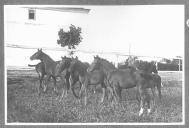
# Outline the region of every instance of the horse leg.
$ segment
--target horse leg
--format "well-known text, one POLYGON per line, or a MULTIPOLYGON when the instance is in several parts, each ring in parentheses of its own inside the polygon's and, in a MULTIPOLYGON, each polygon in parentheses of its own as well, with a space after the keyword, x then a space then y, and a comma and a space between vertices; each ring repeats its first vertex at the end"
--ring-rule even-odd
POLYGON ((140 97, 138 89, 136 91, 136 98, 138 102, 139 106, 140 104, 141 98, 140 97))
POLYGON ((161 87, 163 86, 161 81, 161 77, 158 75, 156 79, 156 86, 158 91, 158 95, 161 102, 161 96, 162 98, 161 93, 161 87))
POLYGON ((150 104, 151 99, 149 93, 147 92, 145 92, 146 98, 145 96, 147 104, 147 108, 148 116, 150 114, 152 109, 154 109, 155 105, 155 87, 153 87, 151 88, 152 94, 152 107, 150 104))
POLYGON ((45 75, 43 74, 42 73, 40 80, 40 84, 42 89, 43 87, 43 92, 46 92, 47 91, 47 87, 44 82, 43 80, 45 75))
POLYGON ((66 83, 65 95, 63 96, 67 97, 68 93, 68 92, 70 88, 69 78, 65 80, 68 82, 66 82, 67 84, 66 83))
POLYGON ((161 94, 161 89, 162 85, 161 78, 159 76, 159 80, 157 84, 158 95, 161 102, 162 95, 161 94))
POLYGON ((68 91, 70 87, 69 77, 71 76, 67 75, 65 77, 65 81, 66 85, 65 88, 66 86, 65 92, 65 96, 67 96, 68 91))
POLYGON ((74 97, 78 99, 80 97, 78 96, 77 96, 74 89, 74 85, 75 85, 77 81, 76 80, 71 77, 73 76, 70 76, 69 81, 72 92, 74 96, 74 97))
POLYGON ((36 71, 38 73, 39 81, 38 94, 40 97, 41 93, 42 85, 42 81, 44 76, 45 75, 40 73, 42 72, 38 72, 37 68, 36 71))
POLYGON ((120 103, 122 98, 121 95, 121 88, 117 85, 118 86, 114 86, 115 96, 116 94, 117 99, 117 103, 120 103))
POLYGON ((86 107, 87 104, 87 99, 88 95, 86 83, 84 83, 85 88, 84 89, 84 95, 85 93, 84 101, 86 107))
MULTIPOLYGON (((61 75, 60 79, 61 77, 62 89, 62 93, 60 98, 59 101, 61 101, 65 95, 65 84, 62 82, 65 80, 61 75)), ((58 98, 57 97, 57 99, 58 99, 58 98)))
POLYGON ((82 103, 83 91, 85 94, 84 93, 85 96, 85 105, 87 100, 86 98, 86 94, 87 92, 86 91, 85 82, 81 84, 81 88, 79 92, 80 103, 82 103))
POLYGON ((39 97, 41 95, 42 83, 42 79, 38 73, 39 77, 39 81, 38 92, 39 97))
POLYGON ((108 96, 108 100, 112 102, 113 98, 114 95, 113 90, 109 85, 107 88, 107 90, 110 92, 106 94, 110 94, 108 96))
POLYGON ((57 77, 53 76, 52 77, 54 81, 54 91, 57 95, 58 93, 58 91, 56 83, 56 78, 57 77))
POLYGON ((102 93, 101 104, 103 102, 105 97, 106 91, 106 87, 104 83, 101 84, 102 88, 102 93))
POLYGON ((96 87, 95 85, 92 89, 94 94, 96 94, 96 87))
MULTIPOLYGON (((154 108, 155 104, 155 95, 156 97, 155 92, 155 87, 154 85, 151 89, 152 93, 152 108, 154 108)), ((149 110, 148 113, 148 115, 151 111, 152 110, 149 110), (149 111, 150 111, 150 112, 149 113, 149 111)), ((150 108, 149 106, 148 109, 150 109, 150 108)))
POLYGON ((47 90, 48 85, 51 77, 50 75, 47 75, 46 79, 45 77, 44 87, 43 91, 46 92, 47 90))
POLYGON ((162 84, 158 85, 157 90, 158 88, 158 95, 161 102, 162 97, 161 92, 161 85, 162 84))
POLYGON ((140 103, 140 107, 139 116, 142 116, 144 112, 145 101, 145 97, 146 95, 144 91, 140 86, 138 91, 140 95, 140 100, 141 98, 140 103))

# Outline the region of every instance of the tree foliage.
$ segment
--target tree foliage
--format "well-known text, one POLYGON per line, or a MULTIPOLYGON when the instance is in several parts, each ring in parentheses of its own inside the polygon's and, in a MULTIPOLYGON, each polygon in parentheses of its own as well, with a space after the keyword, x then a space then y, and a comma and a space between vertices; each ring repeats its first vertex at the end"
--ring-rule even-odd
POLYGON ((70 49, 75 49, 77 45, 79 45, 82 40, 81 32, 81 28, 79 27, 77 27, 73 25, 72 24, 69 28, 69 31, 65 32, 67 31, 64 31, 64 29, 60 29, 58 33, 59 39, 57 41, 58 44, 62 46, 60 47, 64 47, 67 46, 69 50, 70 49))

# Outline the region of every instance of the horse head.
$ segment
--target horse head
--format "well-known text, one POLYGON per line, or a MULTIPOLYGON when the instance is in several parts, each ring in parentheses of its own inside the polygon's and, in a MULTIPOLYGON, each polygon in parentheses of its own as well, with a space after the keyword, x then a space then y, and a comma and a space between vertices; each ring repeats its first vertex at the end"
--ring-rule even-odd
POLYGON ((87 71, 90 72, 91 72, 100 68, 100 61, 99 63, 100 58, 98 56, 94 56, 94 59, 90 66, 88 67, 87 71))
POLYGON ((150 64, 150 67, 148 72, 152 73, 152 72, 156 74, 158 73, 157 66, 156 67, 156 62, 152 61, 150 64))
POLYGON ((37 49, 37 52, 33 54, 30 58, 30 60, 41 60, 42 59, 42 55, 43 55, 42 49, 37 49))
POLYGON ((69 72, 73 72, 75 67, 75 66, 79 60, 78 61, 78 57, 74 58, 73 57, 70 63, 70 65, 68 69, 69 72))
POLYGON ((67 59, 66 61, 67 57, 65 56, 60 58, 63 59, 57 64, 56 69, 56 73, 55 71, 56 76, 60 74, 60 73, 66 69, 67 65, 67 59))
POLYGON ((138 69, 143 71, 147 73, 153 73, 151 72, 155 73, 158 73, 157 68, 155 62, 152 61, 152 62, 143 61, 141 60, 138 65, 137 67, 138 69))

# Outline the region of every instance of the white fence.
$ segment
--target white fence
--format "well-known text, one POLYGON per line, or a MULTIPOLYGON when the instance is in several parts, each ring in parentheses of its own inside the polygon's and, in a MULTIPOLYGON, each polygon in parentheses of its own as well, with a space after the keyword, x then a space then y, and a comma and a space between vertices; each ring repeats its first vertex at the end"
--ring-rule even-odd
MULTIPOLYGON (((80 55, 79 57, 80 59, 80 56, 83 56, 84 59, 88 58, 89 61, 90 59, 90 63, 93 59, 93 56, 96 55, 98 55, 102 57, 107 59, 108 60, 113 62, 117 67, 118 63, 123 62, 130 56, 136 56, 140 59, 142 60, 146 60, 153 61, 151 60, 158 62, 162 59, 164 58, 169 59, 178 59, 179 61, 179 71, 181 68, 181 62, 183 59, 184 58, 172 57, 166 57, 150 56, 131 55, 122 53, 114 52, 101 52, 95 51, 79 50, 73 49, 75 50, 71 50, 64 48, 56 48, 42 47, 43 50, 48 51, 52 53, 56 52, 56 53, 60 52, 59 53, 55 58, 61 58, 58 56, 61 56, 60 53, 64 53, 64 55, 68 53, 66 52, 73 51, 74 51, 76 56, 80 55)), ((26 50, 30 51, 31 54, 34 50, 38 49, 38 47, 34 47, 22 45, 8 44, 7 42, 6 47, 12 49, 12 48, 17 49, 26 50), (32 49, 32 52, 31 51, 32 49)), ((25 58, 29 58, 29 54, 25 55, 28 56, 25 58)), ((85 59, 84 61, 86 61, 85 59)))

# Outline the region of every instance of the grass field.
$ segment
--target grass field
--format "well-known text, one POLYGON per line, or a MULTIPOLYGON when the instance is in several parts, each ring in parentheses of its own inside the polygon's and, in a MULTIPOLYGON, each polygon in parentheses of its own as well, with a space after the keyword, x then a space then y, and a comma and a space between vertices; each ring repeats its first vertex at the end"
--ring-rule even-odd
MULTIPOLYGON (((89 105, 85 106, 79 102, 80 101, 75 98, 74 97, 70 90, 68 96, 61 101, 57 100, 57 96, 53 91, 53 87, 52 83, 49 84, 49 88, 46 94, 42 94, 39 98, 37 90, 39 83, 37 79, 37 75, 34 70, 8 70, 7 73, 7 123, 16 122, 32 122, 40 123, 49 122, 62 122, 60 123, 79 122, 119 122, 123 123, 134 122, 182 122, 182 83, 182 72, 161 72, 159 73, 162 78, 163 83, 164 87, 162 89, 162 99, 161 103, 156 97, 156 108, 154 112, 150 115, 145 115, 142 117, 138 116, 139 107, 136 99, 135 98, 135 89, 124 90, 122 93, 123 99, 122 103, 119 105, 111 105, 106 99, 103 104, 99 104, 101 93, 101 89, 97 90, 96 94, 89 92, 88 104, 89 105)), ((58 82, 59 90, 61 94, 61 84, 62 83, 58 82)))

